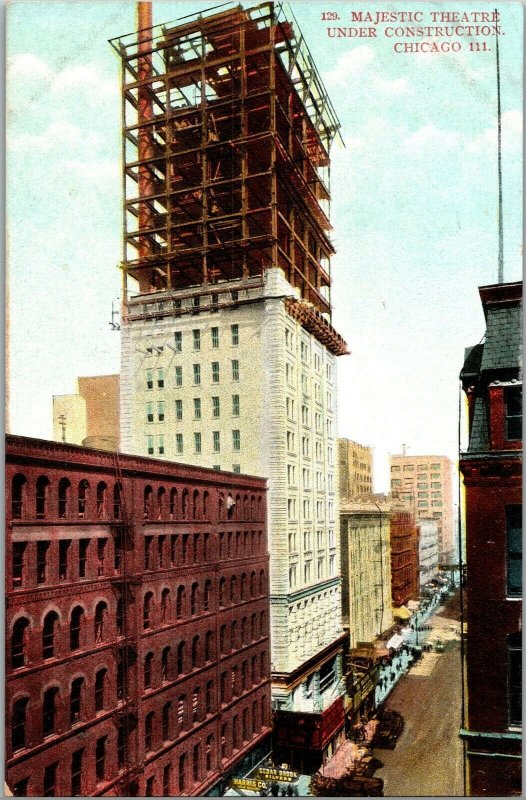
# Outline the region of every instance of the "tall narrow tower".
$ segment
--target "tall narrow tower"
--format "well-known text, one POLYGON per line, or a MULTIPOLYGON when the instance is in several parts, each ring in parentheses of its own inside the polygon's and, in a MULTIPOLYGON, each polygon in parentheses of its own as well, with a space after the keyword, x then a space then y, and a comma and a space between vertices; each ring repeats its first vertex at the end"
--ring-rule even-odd
POLYGON ((111 41, 122 59, 124 210, 123 302, 121 392, 122 450, 269 477, 273 698, 277 716, 277 740, 282 760, 313 769, 343 729, 341 669, 342 638, 336 484, 336 357, 347 352, 347 345, 331 325, 330 281, 329 148, 340 126, 296 23, 282 18, 271 1, 244 8, 240 6, 155 27, 143 16, 139 33, 111 41), (288 725, 297 728, 297 715, 318 717, 302 738, 287 736, 288 725))

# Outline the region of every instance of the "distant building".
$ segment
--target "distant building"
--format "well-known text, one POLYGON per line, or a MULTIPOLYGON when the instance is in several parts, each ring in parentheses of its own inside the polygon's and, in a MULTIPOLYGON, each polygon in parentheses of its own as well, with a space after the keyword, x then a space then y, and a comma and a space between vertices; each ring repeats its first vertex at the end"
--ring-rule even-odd
POLYGON ((340 532, 342 583, 342 614, 344 629, 350 634, 346 653, 346 677, 347 687, 346 710, 349 726, 358 721, 362 714, 371 711, 374 705, 374 689, 378 677, 379 661, 387 652, 384 645, 379 643, 379 637, 394 624, 391 597, 390 512, 390 501, 383 495, 367 496, 340 500, 340 532))
POLYGON ((520 796, 521 792, 522 686, 521 664, 522 660, 521 608, 522 602, 522 417, 521 330, 522 287, 519 282, 481 287, 479 291, 486 321, 485 342, 467 349, 461 375, 462 385, 468 399, 469 443, 459 462, 465 488, 465 524, 467 575, 466 592, 466 621, 467 708, 461 731, 467 759, 470 796, 520 796))
POLYGON ((391 455, 390 460, 391 492, 412 505, 417 519, 431 517, 437 520, 439 540, 439 559, 442 564, 449 563, 455 553, 454 540, 453 485, 452 487, 453 473, 452 462, 446 456, 423 455, 391 455))
POLYGON ((338 442, 339 490, 340 497, 344 498, 357 495, 372 494, 373 490, 373 448, 360 444, 342 437, 338 442))
POLYGON ((270 716, 269 561, 266 536, 266 482, 261 479, 8 435, 6 477, 7 524, 6 535, 6 780, 15 796, 185 796, 224 793, 230 776, 245 773, 269 753, 270 716))
POLYGON ((421 518, 419 521, 419 564, 420 586, 421 587, 437 575, 439 566, 438 549, 438 524, 436 519, 431 519, 421 518))
POLYGON ((58 442, 65 442, 100 449, 114 451, 119 449, 119 374, 113 375, 82 377, 77 378, 77 394, 53 396, 53 439, 58 442))
POLYGON ((419 596, 419 530, 412 514, 404 510, 399 510, 395 507, 392 511, 390 521, 391 564, 392 574, 392 598, 394 610, 394 616, 404 620, 408 619, 411 615, 407 613, 406 605, 410 599, 417 600, 419 596))

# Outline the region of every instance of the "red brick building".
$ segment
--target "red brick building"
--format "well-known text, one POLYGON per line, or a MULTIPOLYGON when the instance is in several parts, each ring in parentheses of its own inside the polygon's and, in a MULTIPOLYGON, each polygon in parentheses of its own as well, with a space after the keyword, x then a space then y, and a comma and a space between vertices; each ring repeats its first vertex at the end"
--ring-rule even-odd
POLYGON ((464 740, 468 771, 468 794, 475 796, 508 796, 521 794, 521 741, 522 735, 521 690, 522 521, 521 460, 522 438, 521 320, 522 288, 520 282, 481 287, 479 291, 486 320, 485 342, 467 349, 461 377, 469 408, 469 442, 467 450, 461 454, 460 467, 464 480, 467 581, 465 611, 467 627, 465 654, 467 682, 467 706, 464 711, 461 736, 464 740))
POLYGON ((418 599, 419 593, 419 560, 418 556, 419 540, 419 530, 411 513, 402 511, 395 511, 391 514, 390 521, 392 591, 392 598, 395 609, 405 605, 409 599, 418 599))
POLYGON ((220 794, 223 782, 242 763, 247 769, 267 752, 270 729, 270 652, 265 480, 256 478, 8 435, 6 478, 7 523, 6 534, 7 647, 6 690, 6 780, 15 795, 73 796, 136 795, 143 796, 220 794))

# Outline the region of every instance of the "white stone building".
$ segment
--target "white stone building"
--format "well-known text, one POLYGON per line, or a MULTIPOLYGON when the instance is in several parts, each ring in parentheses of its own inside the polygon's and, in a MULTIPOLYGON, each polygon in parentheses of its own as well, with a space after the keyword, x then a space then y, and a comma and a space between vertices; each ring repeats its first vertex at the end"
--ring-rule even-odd
POLYGON ((439 543, 438 520, 431 518, 420 518, 418 524, 420 529, 419 546, 419 567, 420 585, 421 587, 437 575, 439 564, 439 543))
POLYGON ((143 295, 129 301, 127 321, 122 326, 121 427, 122 451, 159 457, 224 470, 267 476, 269 481, 268 531, 271 561, 272 670, 277 677, 274 689, 275 706, 290 710, 321 711, 341 693, 341 607, 338 516, 335 470, 336 458, 336 357, 286 309, 304 305, 279 269, 269 269, 261 276, 213 286, 143 295), (320 653, 325 653, 325 680, 312 682, 312 669, 292 685, 286 678, 320 653))

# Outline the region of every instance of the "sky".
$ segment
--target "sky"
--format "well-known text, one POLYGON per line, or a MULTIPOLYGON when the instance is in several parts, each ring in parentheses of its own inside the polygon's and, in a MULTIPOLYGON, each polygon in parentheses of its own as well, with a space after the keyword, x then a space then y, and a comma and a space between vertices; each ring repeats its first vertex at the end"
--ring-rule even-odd
MULTIPOLYGON (((338 252, 331 262, 333 322, 353 353, 338 360, 338 434, 375 448, 376 490, 386 490, 388 453, 441 454, 457 459, 458 376, 465 347, 480 342, 485 328, 477 287, 497 282, 497 119, 495 37, 478 37, 489 49, 471 52, 468 38, 452 37, 461 43, 461 52, 395 53, 393 44, 419 40, 386 36, 386 24, 367 25, 352 21, 352 12, 422 10, 429 25, 429 11, 471 13, 496 7, 487 3, 321 3, 316 0, 295 0, 291 5, 339 117, 344 146, 336 142, 331 151, 331 237, 338 252), (376 37, 329 37, 329 27, 376 27, 376 37), (339 15, 338 23, 320 19, 328 8, 339 15)), ((10 432, 44 438, 52 437, 52 396, 74 392, 76 376, 119 372, 119 333, 110 329, 112 300, 118 308, 122 251, 119 58, 106 40, 135 30, 134 2, 11 0, 7 10, 7 218, 10 331, 10 432)), ((500 43, 504 244, 505 281, 520 280, 522 253, 522 4, 497 2, 502 28, 500 43)), ((154 1, 154 25, 208 8, 213 2, 154 1)), ((399 20, 391 28, 411 26, 399 20)))

